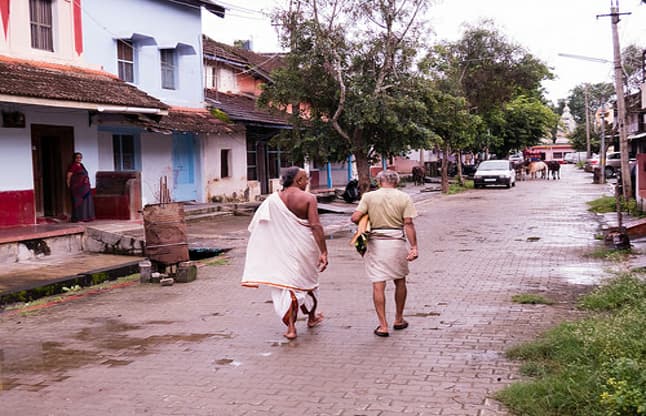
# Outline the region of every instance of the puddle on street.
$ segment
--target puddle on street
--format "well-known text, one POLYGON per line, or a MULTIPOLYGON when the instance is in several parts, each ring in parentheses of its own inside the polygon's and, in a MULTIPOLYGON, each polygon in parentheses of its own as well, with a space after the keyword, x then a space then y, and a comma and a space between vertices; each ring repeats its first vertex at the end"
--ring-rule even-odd
MULTIPOLYGON (((73 336, 74 340, 69 345, 63 340, 55 342, 43 342, 26 348, 22 345, 0 349, 0 392, 18 387, 36 391, 67 378, 65 372, 87 365, 101 365, 109 367, 126 366, 132 362, 132 358, 153 353, 161 346, 182 343, 197 343, 209 338, 232 338, 232 333, 200 333, 155 335, 144 337, 130 336, 125 332, 140 329, 140 325, 133 325, 113 319, 101 320, 99 326, 83 328, 73 336)), ((155 321, 160 324, 171 323, 166 321, 155 321)))
POLYGON ((606 274, 599 264, 593 263, 578 263, 580 264, 562 266, 557 269, 557 273, 569 284, 580 284, 587 285, 598 284, 606 275, 606 274))

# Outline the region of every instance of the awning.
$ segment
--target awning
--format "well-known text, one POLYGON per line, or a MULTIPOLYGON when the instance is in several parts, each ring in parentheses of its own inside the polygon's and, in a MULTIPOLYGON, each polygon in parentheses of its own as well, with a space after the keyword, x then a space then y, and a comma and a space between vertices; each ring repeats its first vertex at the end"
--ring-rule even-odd
POLYGON ((191 45, 186 43, 180 42, 176 42, 172 43, 162 43, 158 44, 158 49, 171 49, 176 50, 178 54, 185 55, 193 55, 197 54, 195 48, 191 45))
POLYGON ((632 140, 646 138, 646 132, 641 132, 643 133, 639 133, 632 135, 631 135, 627 137, 628 140, 632 140))
POLYGON ((116 36, 112 39, 119 40, 130 40, 135 43, 141 45, 156 45, 157 43, 156 39, 152 36, 148 34, 143 33, 131 32, 121 32, 116 34, 116 36))

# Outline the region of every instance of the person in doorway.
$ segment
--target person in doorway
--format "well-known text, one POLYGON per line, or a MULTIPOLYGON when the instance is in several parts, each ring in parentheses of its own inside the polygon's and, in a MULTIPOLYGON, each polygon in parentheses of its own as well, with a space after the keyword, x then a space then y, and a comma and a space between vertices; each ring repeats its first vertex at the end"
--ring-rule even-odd
POLYGON ((262 203, 254 215, 249 226, 250 236, 248 244, 244 270, 241 285, 248 287, 269 286, 272 290, 272 298, 275 311, 287 327, 287 331, 284 335, 289 341, 297 337, 295 324, 299 308, 308 316, 307 327, 312 328, 323 321, 323 314, 317 313, 318 297, 318 274, 326 269, 328 262, 328 255, 323 229, 319 217, 316 196, 306 191, 309 180, 306 171, 298 167, 289 167, 282 178, 282 190, 271 195, 262 203))
POLYGON ((409 195, 395 188, 399 182, 399 175, 393 171, 387 170, 379 173, 376 178, 380 189, 363 195, 357 208, 350 218, 357 225, 364 215, 368 215, 371 227, 368 236, 367 250, 364 258, 366 272, 372 283, 374 305, 379 323, 373 334, 382 337, 389 336, 385 307, 385 289, 388 281, 394 280, 396 313, 392 329, 399 330, 407 328, 409 324, 403 317, 407 294, 406 277, 409 271, 408 263, 418 258, 417 238, 413 218, 418 215, 409 195))
POLYGON ((74 153, 73 162, 69 165, 66 176, 66 184, 71 193, 72 203, 72 213, 71 222, 77 222, 81 221, 86 222, 95 220, 95 212, 89 176, 88 172, 82 163, 83 155, 79 152, 74 153))

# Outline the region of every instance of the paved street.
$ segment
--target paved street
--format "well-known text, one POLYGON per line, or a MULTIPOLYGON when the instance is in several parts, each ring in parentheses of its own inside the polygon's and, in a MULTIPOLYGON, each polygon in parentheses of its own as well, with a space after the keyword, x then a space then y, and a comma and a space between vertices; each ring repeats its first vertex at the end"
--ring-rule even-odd
MULTIPOLYGON (((506 348, 528 339, 557 322, 577 315, 572 303, 577 294, 606 274, 606 265, 582 256, 599 243, 593 238, 599 224, 584 203, 605 193, 606 186, 592 184, 591 176, 569 165, 563 167, 561 181, 520 181, 515 188, 475 190, 451 196, 422 192, 414 195, 420 216, 416 221, 420 243, 420 259, 411 264, 407 318, 411 326, 384 339, 372 333, 377 323, 371 300, 371 290, 359 255, 348 246, 350 231, 338 233, 329 241, 330 267, 321 276, 321 309, 327 319, 320 327, 308 330, 303 320, 298 321, 299 338, 289 343, 282 336, 284 328, 274 313, 268 290, 239 287, 244 257, 244 220, 236 216, 241 226, 218 238, 231 244, 227 264, 202 266, 197 282, 169 287, 136 284, 23 314, 8 312, 0 314, 0 413, 8 415, 323 415, 506 415, 505 409, 491 398, 493 392, 518 379, 518 365, 503 358, 506 348), (513 294, 539 293, 558 301, 554 306, 512 304, 513 294)), ((387 288, 389 321, 393 318, 392 286, 387 288)), ((339 223, 339 216, 329 216, 326 224, 339 223)))

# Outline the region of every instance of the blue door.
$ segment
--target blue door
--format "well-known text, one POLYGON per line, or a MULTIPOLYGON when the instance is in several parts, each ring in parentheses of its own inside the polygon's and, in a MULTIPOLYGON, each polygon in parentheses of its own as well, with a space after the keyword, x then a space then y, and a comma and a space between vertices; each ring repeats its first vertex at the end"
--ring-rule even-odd
POLYGON ((189 134, 173 133, 173 162, 174 180, 172 196, 174 201, 181 201, 198 200, 199 176, 199 149, 197 137, 193 134, 189 134))

